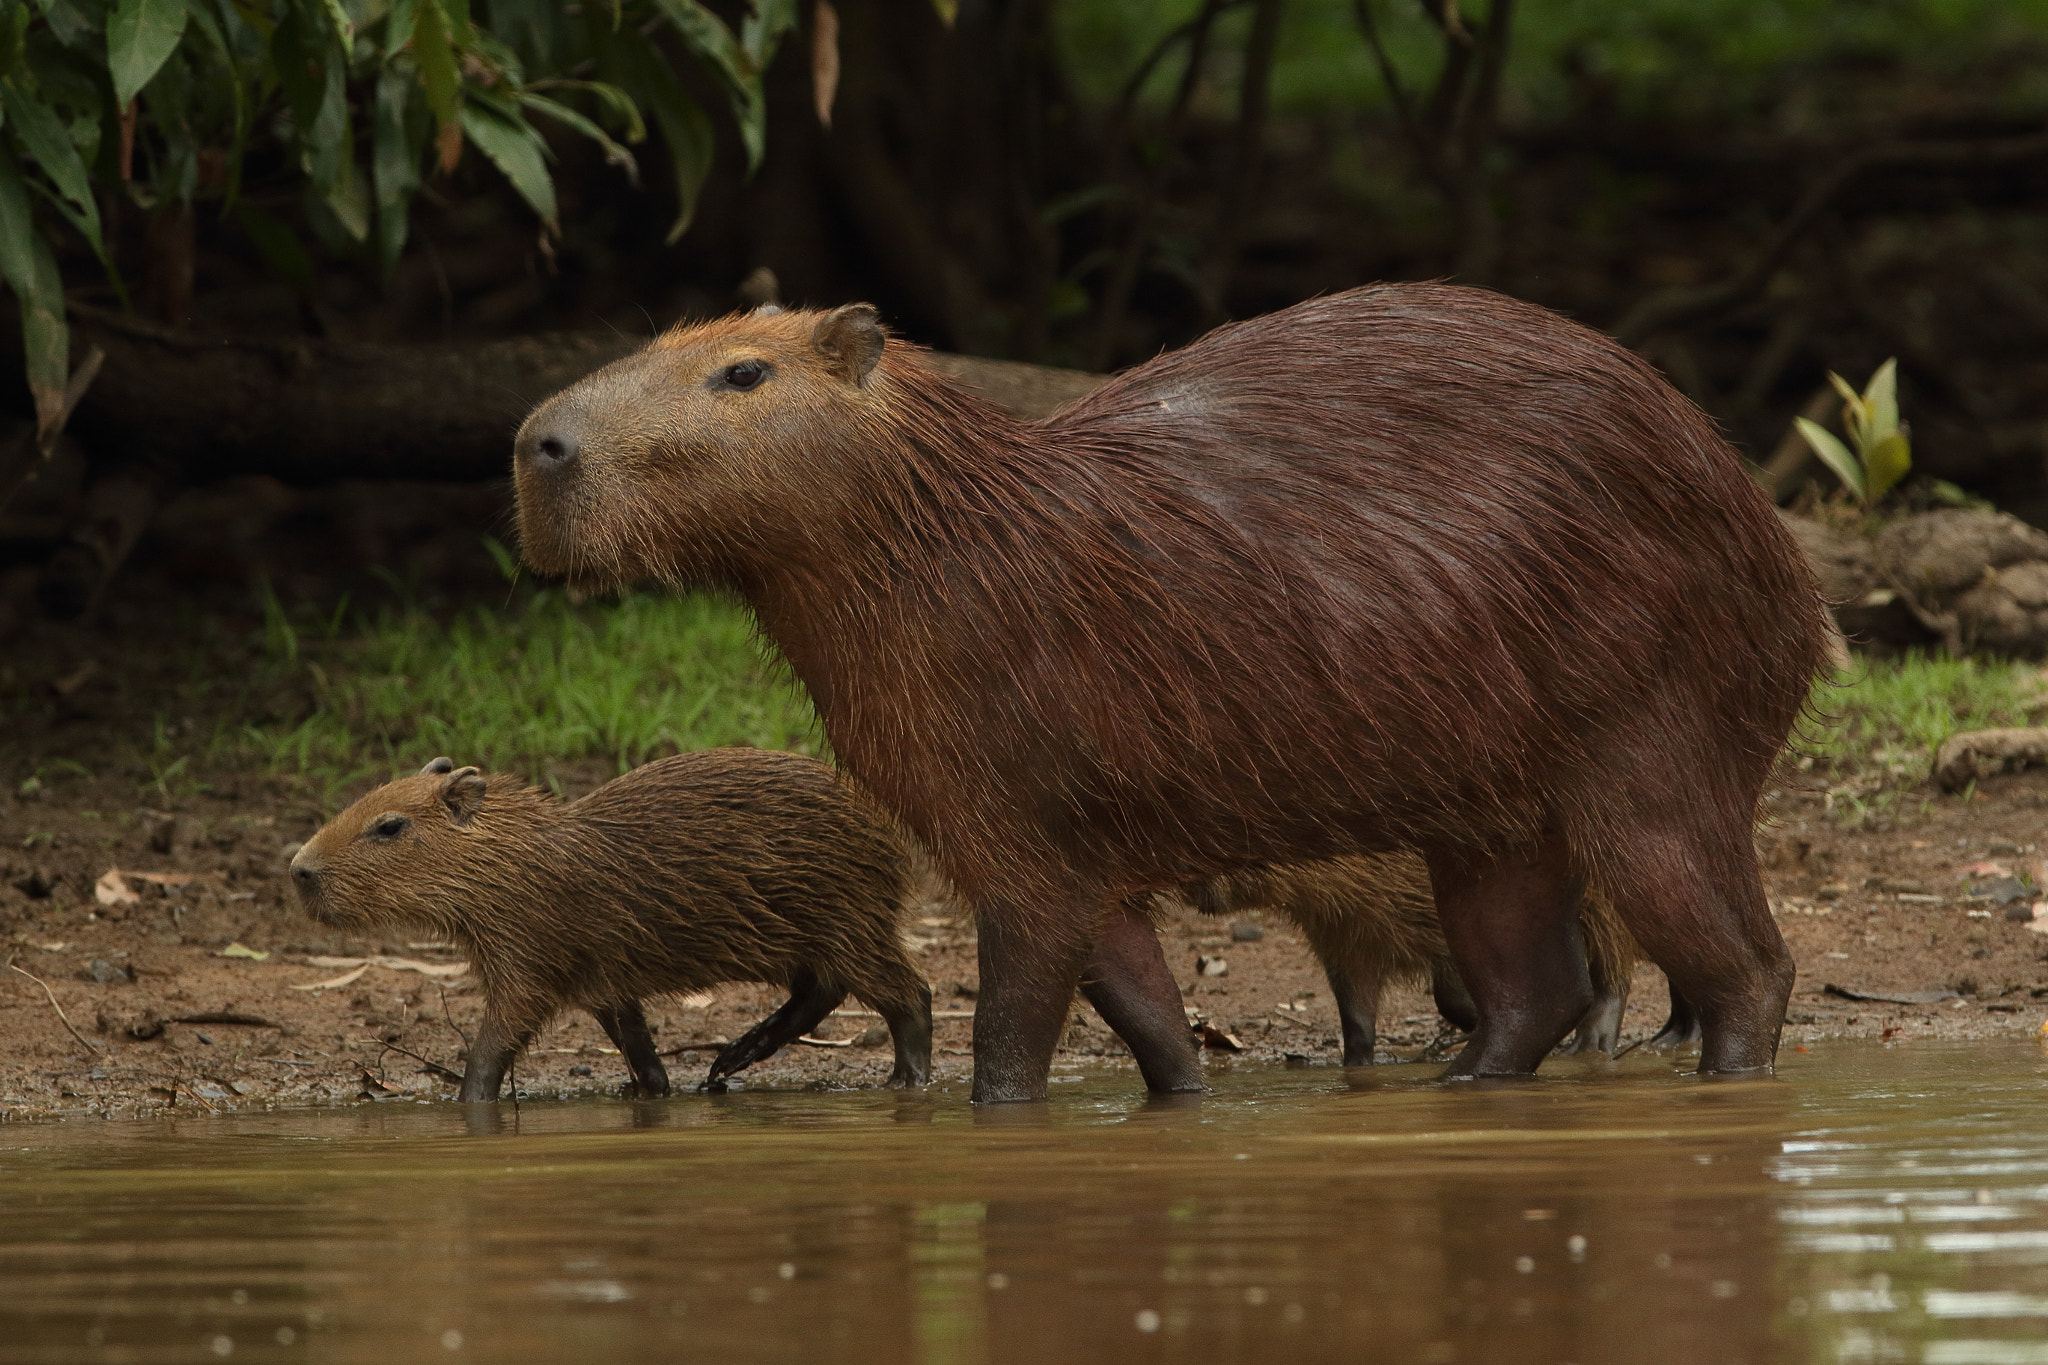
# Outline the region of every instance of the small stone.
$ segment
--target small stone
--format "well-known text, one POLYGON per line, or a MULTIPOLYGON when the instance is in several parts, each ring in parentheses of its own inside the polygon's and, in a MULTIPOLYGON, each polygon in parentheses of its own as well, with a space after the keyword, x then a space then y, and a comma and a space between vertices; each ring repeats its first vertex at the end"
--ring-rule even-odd
POLYGON ((589 1077, 593 1075, 593 1068, 587 1064, 578 1064, 570 1067, 569 1074, 573 1077, 589 1077))
POLYGON ((2005 920, 2012 922, 2031 922, 2035 917, 2035 905, 2023 899, 2007 903, 2004 913, 2005 920))
POLYGON ((877 1048, 887 1045, 890 1041, 890 1032, 884 1025, 873 1025, 864 1030, 854 1041, 854 1046, 860 1048, 877 1048))
POLYGON ((1824 901, 1835 901, 1847 896, 1849 889, 1846 884, 1837 882, 1823 885, 1817 889, 1815 895, 1817 900, 1824 901))
POLYGON ((97 983, 126 982, 133 979, 130 969, 124 964, 116 964, 104 959, 96 958, 90 963, 89 972, 90 979, 97 983))
POLYGON ((1231 925, 1230 936, 1233 941, 1242 942, 1257 942, 1263 940, 1263 927, 1255 923, 1245 922, 1236 922, 1231 925))
POLYGON ((1219 978, 1227 975, 1229 968, 1227 960, 1221 957, 1209 956, 1199 956, 1196 962, 1197 974, 1203 977, 1219 978))
POLYGON ((1991 843, 1988 851, 1991 856, 2007 856, 2019 854, 2022 850, 2017 844, 2006 841, 1999 841, 1991 843))

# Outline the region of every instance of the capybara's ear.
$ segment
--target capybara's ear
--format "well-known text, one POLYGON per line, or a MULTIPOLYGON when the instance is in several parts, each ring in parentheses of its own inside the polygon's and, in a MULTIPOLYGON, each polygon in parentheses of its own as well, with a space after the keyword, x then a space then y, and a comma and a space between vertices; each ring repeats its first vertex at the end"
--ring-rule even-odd
POLYGON ((470 766, 454 771, 442 788, 442 799, 456 825, 468 825, 483 803, 487 790, 485 778, 476 767, 470 766))
POLYGON ((813 332, 812 344, 824 360, 829 371, 849 383, 858 384, 864 381, 881 357, 886 339, 877 310, 870 304, 858 303, 843 306, 833 310, 820 319, 813 332))
POLYGON ((444 775, 454 772, 454 765, 451 758, 444 756, 431 759, 420 771, 420 775, 444 775))

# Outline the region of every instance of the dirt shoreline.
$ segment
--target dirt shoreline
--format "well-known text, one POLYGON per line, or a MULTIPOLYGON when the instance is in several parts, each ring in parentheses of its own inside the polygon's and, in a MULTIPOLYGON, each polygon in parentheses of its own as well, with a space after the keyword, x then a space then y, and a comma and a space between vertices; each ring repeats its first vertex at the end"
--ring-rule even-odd
MULTIPOLYGON (((482 1001, 451 950, 416 941, 364 941, 331 935, 296 913, 284 875, 285 849, 317 825, 320 812, 282 781, 243 772, 207 784, 240 799, 196 797, 172 811, 135 803, 133 783, 116 778, 51 777, 0 803, 0 934, 11 970, 0 973, 0 1118, 363 1103, 393 1099, 448 1100, 482 1001), (95 888, 118 867, 127 893, 111 905, 95 888)), ((2036 1035, 2048 1018, 2048 938, 1983 894, 2007 873, 2043 884, 2048 774, 1992 780, 1967 799, 1928 792, 1890 829, 1856 828, 1831 813, 1824 780, 1788 772, 1759 841, 1775 912, 1801 968, 1785 1039, 1789 1048, 1840 1038, 1941 1039, 2036 1035), (1922 1004, 1850 1000, 1827 992, 1830 986, 1866 994, 1956 991, 1955 997, 1922 1004)), ((1208 1052, 1214 1066, 1337 1065, 1336 1014, 1319 971, 1293 927, 1256 914, 1258 941, 1233 940, 1230 925, 1184 912, 1165 926, 1166 951, 1193 1013, 1242 1044, 1242 1052, 1208 1052), (1197 955, 1224 956, 1226 976, 1197 975, 1197 955)), ((949 906, 929 904, 909 925, 938 1007, 935 1072, 942 1083, 967 1079, 976 970, 973 928, 949 906)), ((747 1087, 830 1087, 879 1085, 890 1065, 872 1018, 852 1002, 817 1032, 840 1047, 797 1046, 746 1074, 747 1087)), ((709 1001, 660 1000, 649 1008, 684 1103, 718 1039, 734 1037, 780 1002, 770 987, 724 987, 709 1001)), ((614 1093, 625 1072, 592 1020, 576 1013, 546 1033, 516 1071, 522 1094, 546 1098, 614 1093)), ((1391 992, 1380 1023, 1383 1060, 1439 1057, 1449 1042, 1419 985, 1391 992)), ((1118 1066, 1137 1074, 1123 1048, 1085 1005, 1078 1005, 1055 1067, 1118 1066)), ((1661 1024, 1666 1001, 1660 974, 1639 968, 1624 1037, 1642 1039, 1661 1024)))

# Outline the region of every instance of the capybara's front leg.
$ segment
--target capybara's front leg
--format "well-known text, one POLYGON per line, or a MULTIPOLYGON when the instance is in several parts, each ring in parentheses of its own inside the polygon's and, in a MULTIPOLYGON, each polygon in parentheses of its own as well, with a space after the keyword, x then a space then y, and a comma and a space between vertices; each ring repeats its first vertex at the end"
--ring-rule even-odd
POLYGON ((845 999, 845 990, 825 983, 808 970, 800 970, 792 976, 790 998, 772 1014, 721 1051, 713 1061, 701 1089, 722 1088, 722 1079, 770 1056, 812 1030, 845 999))
POLYGON ((1326 963, 1326 977, 1337 1005, 1343 1046, 1343 1066, 1360 1067, 1373 1065, 1376 1045, 1376 1018, 1383 981, 1377 971, 1358 970, 1357 965, 1333 962, 1326 963))
POLYGON ((470 1048, 458 1100, 465 1103, 494 1103, 498 1100, 505 1072, 538 1030, 538 1025, 515 1021, 487 1009, 470 1048))
POLYGON ((1206 1087, 1177 982, 1166 965, 1157 934, 1147 916, 1136 906, 1122 903, 1111 910, 1081 978, 1081 990, 1092 1007, 1131 1050, 1149 1090, 1156 1093, 1199 1092, 1206 1087))
POLYGON ((591 1009, 592 1013, 621 1054, 629 1069, 633 1093, 640 1097, 664 1097, 671 1092, 670 1082, 657 1050, 640 1001, 630 1000, 621 1004, 591 1009))
POLYGON ((986 902, 976 907, 978 925, 979 991, 974 1022, 974 1078, 971 1097, 976 1104, 1036 1101, 1046 1098, 1050 1066, 1082 971, 1092 948, 1086 933, 1100 922, 1100 909, 1070 902, 1036 914, 1013 903, 986 902))
POLYGON ((1583 884, 1573 873, 1561 841, 1552 840, 1534 848, 1490 856, 1468 847, 1426 853, 1439 915, 1457 970, 1478 1008, 1478 1029, 1446 1073, 1450 1077, 1530 1074, 1589 1009, 1594 997, 1578 929, 1578 904, 1583 884))

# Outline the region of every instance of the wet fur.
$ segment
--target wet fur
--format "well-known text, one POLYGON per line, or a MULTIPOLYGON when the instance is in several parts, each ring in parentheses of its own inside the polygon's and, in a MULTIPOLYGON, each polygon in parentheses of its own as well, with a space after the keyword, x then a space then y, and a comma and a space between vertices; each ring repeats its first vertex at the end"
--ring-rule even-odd
POLYGON ((1749 831, 1760 787, 1825 655, 1825 612, 1797 547, 1712 425, 1635 354, 1546 310, 1477 289, 1401 283, 1340 293, 1227 327, 1120 376, 1041 424, 1021 425, 947 383, 897 340, 866 370, 847 344, 850 311, 741 317, 674 332, 544 403, 523 429, 515 462, 522 544, 532 565, 595 586, 651 575, 737 592, 811 692, 839 760, 933 849, 983 925, 976 1095, 989 1099, 1039 1096, 1067 1001, 1107 902, 1248 866, 1414 848, 1428 864, 1451 951, 1482 1009, 1481 1031, 1454 1067, 1466 1073, 1530 1070, 1591 1000, 1572 910, 1589 881, 1606 890, 1635 938, 1701 1013, 1705 1071, 1769 1065, 1793 968, 1765 904, 1749 831), (774 377, 747 395, 719 391, 717 366, 758 356, 774 377), (541 433, 572 432, 579 460, 551 473, 532 458, 541 433))
POLYGON ((929 989, 899 937, 912 854, 891 820, 849 781, 826 765, 794 755, 742 748, 677 755, 645 765, 568 804, 508 776, 430 771, 391 783, 363 797, 316 833, 292 864, 306 910, 318 921, 361 933, 408 925, 449 938, 466 950, 486 996, 486 1023, 471 1051, 474 1063, 498 1047, 522 1048, 564 1008, 581 1007, 601 1017, 652 996, 702 991, 729 982, 769 982, 831 1009, 849 992, 885 1015, 899 1047, 895 1084, 921 1083, 929 1077, 929 989), (370 830, 391 812, 412 820, 403 837, 381 843, 370 830), (466 775, 481 797, 468 813, 450 785, 466 775))

